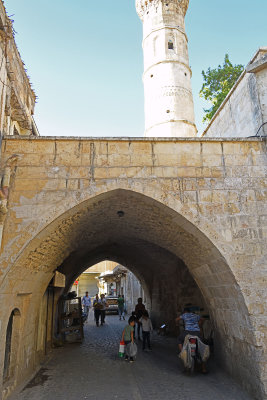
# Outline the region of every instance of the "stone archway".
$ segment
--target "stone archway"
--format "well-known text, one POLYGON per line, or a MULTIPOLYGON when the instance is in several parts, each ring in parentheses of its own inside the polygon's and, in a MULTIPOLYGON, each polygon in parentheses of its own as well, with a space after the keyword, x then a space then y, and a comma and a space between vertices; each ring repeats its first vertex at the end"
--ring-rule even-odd
MULTIPOLYGON (((65 212, 49 224, 26 245, 9 272, 11 279, 18 270, 23 277, 12 284, 12 294, 23 291, 32 293, 30 312, 32 316, 31 320, 36 319, 40 300, 55 270, 58 270, 66 275, 68 285, 87 267, 105 258, 117 261, 131 269, 146 285, 151 294, 154 317, 160 319, 163 310, 162 305, 167 297, 174 293, 181 269, 187 267, 202 293, 213 319, 216 331, 216 340, 219 345, 221 359, 226 368, 236 377, 247 377, 246 385, 248 389, 261 390, 258 378, 258 364, 253 371, 250 354, 255 350, 255 337, 242 291, 235 278, 235 272, 221 250, 225 244, 214 228, 209 230, 212 241, 198 227, 208 230, 211 225, 187 209, 186 218, 181 212, 181 204, 174 199, 162 198, 159 190, 156 199, 134 191, 120 188, 96 195, 92 193, 90 198, 71 207, 70 200, 65 212), (123 211, 123 218, 118 215, 118 211, 123 211), (189 220, 189 215, 196 223, 192 224, 189 220)), ((34 338, 35 332, 31 324, 26 324, 24 334, 34 338)), ((10 282, 8 274, 5 281, 6 288, 10 282)), ((31 347, 31 357, 34 357, 35 347, 31 347)), ((231 255, 228 251, 227 258, 231 260, 231 255)), ((175 310, 170 310, 170 316, 175 310)))

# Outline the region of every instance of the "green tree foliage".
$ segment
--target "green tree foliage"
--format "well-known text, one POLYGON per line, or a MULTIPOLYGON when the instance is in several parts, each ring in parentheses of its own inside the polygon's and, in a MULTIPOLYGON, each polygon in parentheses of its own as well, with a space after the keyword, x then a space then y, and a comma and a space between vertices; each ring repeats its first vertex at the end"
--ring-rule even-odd
POLYGON ((212 118, 241 74, 244 70, 244 66, 240 64, 238 65, 234 65, 230 62, 229 55, 226 53, 223 66, 219 65, 218 68, 214 69, 209 68, 206 72, 202 70, 202 75, 204 79, 204 83, 200 92, 200 97, 202 97, 206 100, 212 103, 212 107, 209 109, 204 109, 205 113, 203 120, 203 122, 209 122, 212 118))

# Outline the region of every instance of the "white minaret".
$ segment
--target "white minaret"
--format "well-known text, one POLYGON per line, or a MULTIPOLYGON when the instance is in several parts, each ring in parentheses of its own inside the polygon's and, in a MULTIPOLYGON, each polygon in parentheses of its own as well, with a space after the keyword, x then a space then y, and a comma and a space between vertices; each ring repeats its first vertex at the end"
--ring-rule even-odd
POLYGON ((198 133, 195 125, 194 110, 191 83, 191 70, 189 66, 188 48, 187 45, 188 40, 185 31, 185 25, 184 20, 190 0, 136 0, 136 6, 137 12, 143 23, 143 41, 144 63, 144 73, 143 77, 145 97, 145 136, 152 137, 193 137, 198 133))

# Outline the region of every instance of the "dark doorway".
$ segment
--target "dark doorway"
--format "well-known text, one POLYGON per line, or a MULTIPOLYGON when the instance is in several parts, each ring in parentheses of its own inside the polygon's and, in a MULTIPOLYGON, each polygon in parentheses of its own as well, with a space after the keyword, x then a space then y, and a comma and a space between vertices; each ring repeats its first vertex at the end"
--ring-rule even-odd
POLYGON ((5 350, 4 367, 3 376, 4 382, 9 376, 10 364, 11 354, 12 334, 13 326, 14 310, 13 310, 10 316, 9 321, 7 326, 6 337, 6 345, 5 350))

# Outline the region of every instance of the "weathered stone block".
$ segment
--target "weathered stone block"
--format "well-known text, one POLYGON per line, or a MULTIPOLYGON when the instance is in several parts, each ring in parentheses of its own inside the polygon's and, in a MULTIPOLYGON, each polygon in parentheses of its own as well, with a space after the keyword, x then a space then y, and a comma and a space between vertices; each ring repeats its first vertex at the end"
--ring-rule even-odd
POLYGON ((82 164, 82 157, 76 153, 77 154, 67 153, 62 152, 58 154, 56 154, 55 160, 55 164, 59 166, 81 166, 82 164))
POLYGON ((76 157, 80 157, 82 144, 79 140, 66 140, 62 139, 64 140, 59 140, 55 142, 55 146, 56 152, 55 150, 56 155, 64 154, 69 153, 75 158, 76 157))
POLYGON ((251 165, 251 159, 245 155, 236 154, 234 155, 225 155, 224 159, 225 165, 230 167, 235 166, 242 166, 251 165))
POLYGON ((19 191, 23 193, 25 191, 39 191, 44 189, 48 183, 50 181, 47 179, 17 179, 15 183, 14 189, 15 191, 19 191))
POLYGON ((130 157, 130 164, 133 166, 153 166, 153 163, 152 154, 150 155, 148 155, 144 153, 145 154, 131 154, 130 157))
POLYGON ((203 166, 214 167, 219 167, 223 165, 222 162, 222 157, 219 155, 214 154, 210 155, 205 155, 203 158, 203 166))
POLYGON ((10 141, 5 144, 5 152, 14 154, 36 154, 34 153, 43 154, 54 154, 55 150, 55 143, 56 142, 52 141, 49 142, 40 138, 38 141, 34 140, 23 141, 19 142, 14 141, 10 141))
POLYGON ((158 141, 154 143, 154 153, 155 155, 160 154, 200 154, 200 143, 198 142, 171 142, 171 143, 158 141))
POLYGON ((222 154, 222 150, 223 148, 222 143, 218 142, 204 142, 202 143, 201 144, 201 151, 204 158, 206 154, 207 155, 211 155, 211 154, 215 155, 220 155, 222 154))
POLYGON ((108 155, 108 164, 110 167, 114 167, 121 166, 123 169, 123 166, 131 164, 130 163, 130 155, 126 154, 110 154, 112 155, 108 155))
POLYGON ((178 167, 177 170, 177 177, 192 178, 196 176, 195 170, 197 170, 193 167, 178 167))
POLYGON ((223 142, 222 146, 223 148, 223 153, 225 156, 228 155, 239 155, 241 152, 241 146, 240 142, 236 142, 230 141, 232 142, 223 142))

